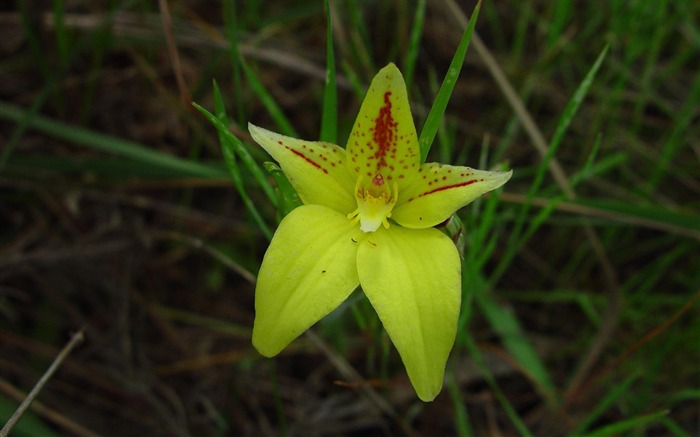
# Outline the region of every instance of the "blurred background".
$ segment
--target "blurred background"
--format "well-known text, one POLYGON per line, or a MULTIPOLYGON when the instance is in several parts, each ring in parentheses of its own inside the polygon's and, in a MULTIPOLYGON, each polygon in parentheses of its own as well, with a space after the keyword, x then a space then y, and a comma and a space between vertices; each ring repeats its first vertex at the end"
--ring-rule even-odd
MULTIPOLYGON (((323 0, 166 1, 17 0, 0 4, 0 417, 4 423, 74 333, 83 328, 86 339, 68 357, 15 428, 16 436, 441 435, 580 435, 700 435, 700 217, 700 3, 696 1, 483 1, 465 62, 428 160, 484 168, 508 165, 515 173, 504 189, 460 210, 466 244, 460 331, 447 368, 445 389, 432 404, 417 400, 399 358, 361 291, 273 360, 261 357, 251 346, 255 276, 270 238, 245 204, 248 199, 271 231, 281 218, 254 174, 268 158, 246 133, 247 122, 310 140, 319 139, 326 72, 327 22, 323 0), (242 186, 235 188, 223 158, 216 129, 191 105, 193 101, 214 112, 213 80, 223 95, 230 128, 259 167, 239 163, 242 186)), ((338 143, 344 145, 370 79, 390 61, 404 72, 419 133, 475 6, 475 1, 329 1, 337 74, 338 143)))

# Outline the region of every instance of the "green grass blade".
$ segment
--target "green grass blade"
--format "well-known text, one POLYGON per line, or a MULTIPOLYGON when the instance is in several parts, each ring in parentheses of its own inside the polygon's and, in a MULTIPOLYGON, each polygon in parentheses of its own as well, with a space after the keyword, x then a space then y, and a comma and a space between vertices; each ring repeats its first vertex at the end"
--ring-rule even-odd
POLYGON ((344 2, 336 2, 336 4, 346 7, 346 15, 349 21, 349 37, 351 41, 351 46, 352 54, 356 61, 352 63, 358 65, 366 74, 373 75, 377 70, 374 63, 374 54, 373 52, 374 46, 371 41, 367 27, 367 20, 364 19, 360 5, 357 0, 348 0, 344 2))
POLYGON ((674 421, 668 417, 661 417, 660 422, 667 428, 671 435, 678 437, 691 437, 691 434, 690 434, 674 421))
POLYGON ((168 179, 174 176, 190 176, 188 175, 174 174, 172 170, 156 166, 144 162, 116 156, 107 159, 102 155, 86 157, 58 156, 54 154, 18 154, 12 158, 2 173, 3 177, 12 177, 16 175, 29 176, 35 179, 54 176, 60 174, 72 174, 78 176, 88 173, 98 174, 101 180, 107 182, 121 182, 129 178, 139 178, 144 180, 163 179, 168 179))
MULTIPOLYGON (((532 205, 532 201, 541 188, 548 170, 549 163, 556 153, 562 141, 570 123, 588 92, 599 69, 609 50, 609 46, 606 45, 599 55, 568 103, 559 121, 549 145, 547 153, 537 169, 534 181, 528 190, 527 199, 520 210, 515 220, 514 228, 509 237, 508 248, 495 270, 493 276, 494 280, 503 274, 517 254, 520 248, 528 239, 522 236, 528 212, 532 205)), ((536 229, 530 226, 527 232, 531 236, 536 229)))
POLYGON ((264 167, 272 176, 275 180, 280 194, 278 210, 280 214, 280 219, 297 207, 303 204, 298 194, 291 184, 286 176, 277 164, 268 161, 264 163, 264 167))
POLYGON ((601 427, 588 434, 585 434, 585 437, 605 437, 615 435, 620 435, 628 431, 656 422, 660 422, 662 418, 668 415, 668 411, 664 410, 647 415, 635 417, 601 427))
POLYGON ((355 95, 359 101, 362 101, 366 93, 366 85, 362 82, 357 73, 350 64, 346 62, 342 64, 344 72, 350 84, 355 95))
POLYGON ((53 15, 55 31, 57 53, 61 67, 65 68, 68 64, 69 44, 68 37, 65 26, 64 15, 64 0, 53 0, 53 15))
POLYGON ((34 12, 30 6, 33 2, 29 0, 18 0, 16 3, 25 37, 34 62, 33 63, 40 72, 45 82, 49 82, 54 73, 49 67, 47 61, 47 57, 39 36, 41 30, 33 23, 31 18, 34 12))
POLYGON ((266 195, 273 205, 277 206, 277 197, 274 192, 273 188, 269 183, 265 174, 248 151, 243 144, 228 128, 228 126, 204 108, 196 103, 192 105, 201 112, 214 126, 217 130, 230 144, 234 146, 236 153, 244 165, 249 169, 256 180, 264 191, 266 195))
POLYGON ((524 334, 519 322, 514 314, 496 302, 490 293, 478 292, 473 296, 479 308, 486 317, 493 328, 499 335, 504 346, 535 385, 545 400, 551 405, 556 405, 556 389, 545 367, 534 348, 524 334))
POLYGON ((664 142, 664 146, 658 163, 651 176, 651 188, 656 189, 661 181, 666 177, 673 174, 673 170, 670 167, 672 159, 676 156, 683 146, 687 144, 683 139, 687 135, 689 139, 691 134, 688 134, 688 128, 693 125, 693 120, 697 120, 697 109, 700 104, 700 75, 697 75, 687 99, 683 107, 679 112, 680 116, 677 119, 668 139, 664 142))
POLYGON ((16 120, 18 123, 11 136, 0 153, 0 172, 4 169, 16 146, 26 130, 31 124, 33 119, 50 96, 54 87, 58 80, 63 78, 63 74, 55 74, 49 82, 47 82, 32 103, 31 107, 27 110, 25 115, 16 120))
POLYGON ((617 399, 627 391, 634 381, 638 379, 640 375, 632 375, 622 382, 614 385, 610 391, 602 398, 588 415, 584 419, 580 421, 576 429, 573 433, 573 435, 580 435, 606 411, 610 408, 617 399))
POLYGON ((520 436, 528 437, 533 435, 519 416, 517 412, 496 382, 495 378, 486 365, 479 349, 471 334, 467 333, 465 337, 465 343, 470 354, 475 360, 481 371, 483 376, 506 415, 516 428, 520 436))
POLYGON ((127 157, 137 161, 144 162, 164 169, 168 169, 175 175, 186 175, 218 179, 227 178, 226 170, 222 167, 191 161, 177 157, 151 149, 143 145, 75 126, 63 123, 38 115, 31 117, 30 112, 5 102, 0 102, 0 119, 7 119, 21 123, 29 117, 28 125, 32 128, 51 136, 82 146, 127 157))
POLYGON ((324 0, 327 26, 327 42, 326 79, 324 92, 322 116, 320 135, 320 140, 336 144, 337 142, 337 122, 338 124, 337 105, 336 72, 333 41, 331 11, 330 9, 329 0, 324 0))
MULTIPOLYGON (((272 239, 272 232, 267 225, 249 196, 240 173, 235 150, 243 146, 231 141, 230 137, 224 135, 219 130, 219 139, 226 165, 232 178, 233 183, 239 194, 246 208, 253 218, 265 236, 270 240, 272 239)), ((217 118, 223 123, 228 125, 227 117, 223 100, 218 85, 214 81, 214 94, 216 113, 217 118)))
POLYGON ((571 122, 576 114, 581 104, 588 93, 599 70, 609 50, 609 46, 607 44, 601 52, 568 103, 560 119, 549 145, 548 153, 554 155, 565 135, 571 122))
POLYGON ((298 135, 281 109, 256 75, 242 58, 241 60, 241 66, 253 92, 257 95, 260 100, 279 127, 282 134, 293 137, 298 138, 298 135))
POLYGON ((421 154, 421 162, 425 162, 429 151, 440 125, 452 92, 459 76, 476 23, 481 3, 478 3, 474 10, 469 22, 468 26, 461 39, 442 84, 429 113, 422 130, 419 139, 421 154))
POLYGON ((446 376, 446 386, 454 408, 454 418, 456 434, 460 437, 467 437, 475 435, 469 422, 469 418, 463 397, 460 392, 453 370, 449 370, 446 376))
POLYGON ((593 174, 592 169, 598 155, 602 141, 602 134, 598 133, 596 140, 588 156, 586 161, 581 169, 577 173, 572 176, 570 182, 571 182, 572 190, 579 183, 593 174))
POLYGON ((418 0, 410 35, 409 44, 403 67, 403 72, 404 78, 409 94, 411 94, 414 71, 415 73, 416 62, 420 48, 420 42, 425 18, 426 0, 418 0))

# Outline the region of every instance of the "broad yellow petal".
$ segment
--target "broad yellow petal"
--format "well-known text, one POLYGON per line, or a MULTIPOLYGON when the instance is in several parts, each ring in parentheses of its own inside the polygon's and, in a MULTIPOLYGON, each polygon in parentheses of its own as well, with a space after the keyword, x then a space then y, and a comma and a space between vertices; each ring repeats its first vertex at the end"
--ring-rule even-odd
POLYGON ((344 214, 351 212, 356 208, 356 202, 353 194, 356 178, 350 176, 345 163, 346 151, 335 144, 305 141, 281 135, 253 125, 249 123, 249 130, 254 140, 259 144, 276 160, 304 203, 322 205, 344 214))
POLYGON ((317 205, 302 205, 287 215, 280 224, 264 257, 258 277, 255 298, 255 317, 252 342, 256 349, 263 355, 270 357, 277 354, 303 332, 342 303, 359 284, 356 261, 358 248, 365 234, 344 215, 325 207, 317 205))
POLYGON ((498 188, 508 181, 512 175, 512 171, 506 172, 497 172, 477 170, 466 167, 453 166, 434 163, 428 163, 422 165, 412 183, 400 192, 398 202, 392 213, 392 219, 403 226, 416 229, 420 229, 434 226, 446 220, 456 211, 485 193, 498 188))
POLYGON ((418 140, 408 101, 405 83, 399 69, 393 64, 389 64, 377 73, 372 82, 360 109, 346 147, 348 155, 347 165, 356 180, 360 175, 368 183, 379 173, 390 185, 396 182, 400 187, 418 170, 420 159, 418 140))
POLYGON ((392 226, 369 235, 360 245, 358 253, 358 270, 362 288, 376 311, 403 361, 410 379, 420 399, 424 401, 432 401, 441 390, 446 361, 455 339, 461 299, 460 276, 460 259, 454 244, 448 237, 435 229, 414 230, 392 226))

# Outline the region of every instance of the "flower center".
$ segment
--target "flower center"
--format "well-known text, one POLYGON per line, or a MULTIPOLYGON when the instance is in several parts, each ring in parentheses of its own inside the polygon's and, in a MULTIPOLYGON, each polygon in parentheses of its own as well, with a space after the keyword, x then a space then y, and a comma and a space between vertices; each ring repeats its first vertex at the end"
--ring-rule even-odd
POLYGON ((393 185, 393 196, 388 185, 384 179, 381 173, 377 173, 371 180, 369 184, 365 184, 362 176, 359 177, 355 187, 355 195, 357 203, 357 209, 348 215, 348 219, 353 219, 355 222, 359 220, 361 230, 365 232, 375 232, 381 224, 386 228, 390 227, 387 219, 391 216, 391 212, 397 201, 398 195, 398 186, 395 182, 393 185))

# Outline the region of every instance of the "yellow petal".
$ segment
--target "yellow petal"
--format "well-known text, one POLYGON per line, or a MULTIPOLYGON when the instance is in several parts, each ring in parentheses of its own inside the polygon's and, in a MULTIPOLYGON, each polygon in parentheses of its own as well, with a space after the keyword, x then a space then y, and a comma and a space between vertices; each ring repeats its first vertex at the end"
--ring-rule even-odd
POLYGON ((449 238, 435 229, 414 230, 392 226, 369 235, 360 245, 358 253, 358 270, 362 288, 376 311, 403 361, 410 379, 420 399, 424 401, 432 401, 441 390, 446 361, 455 339, 461 299, 460 274, 460 262, 457 250, 449 238))
POLYGON ((281 135, 253 125, 249 123, 249 130, 254 140, 259 144, 276 160, 304 203, 322 205, 344 214, 351 212, 357 207, 353 194, 353 188, 357 179, 350 176, 345 163, 346 151, 335 144, 305 141, 281 135))
POLYGON ((398 202, 392 213, 392 218, 404 227, 420 229, 434 226, 446 220, 456 211, 485 193, 498 188, 510 179, 512 172, 497 172, 477 170, 466 167, 452 166, 434 163, 428 163, 421 166, 417 176, 413 179, 411 184, 400 192, 398 202))
POLYGON ((263 355, 270 357, 277 354, 303 332, 342 303, 359 284, 356 261, 358 247, 364 237, 362 232, 342 214, 320 205, 302 205, 287 215, 280 224, 264 257, 258 277, 255 296, 255 318, 252 342, 256 349, 263 355))
POLYGON ((392 185, 396 181, 400 187, 417 171, 420 163, 419 147, 415 127, 410 110, 405 84, 401 73, 393 63, 381 69, 374 78, 363 102, 347 144, 348 159, 347 164, 356 181, 359 176, 370 180, 379 174, 392 185))

